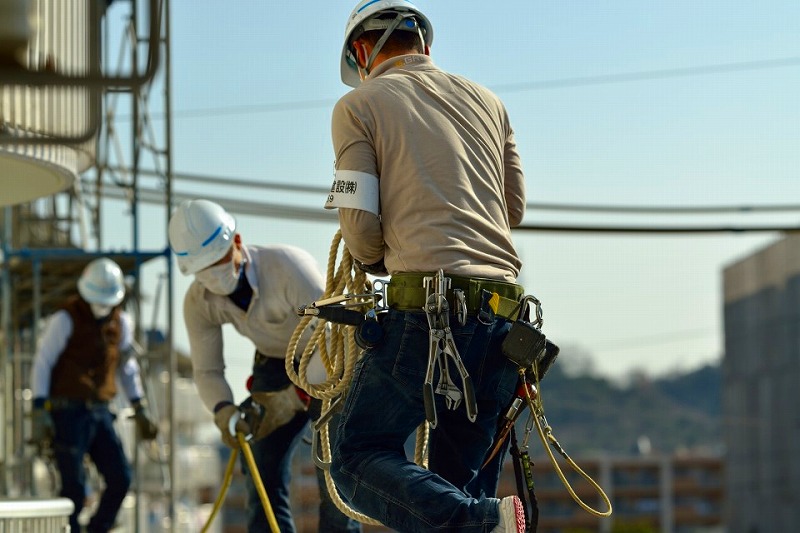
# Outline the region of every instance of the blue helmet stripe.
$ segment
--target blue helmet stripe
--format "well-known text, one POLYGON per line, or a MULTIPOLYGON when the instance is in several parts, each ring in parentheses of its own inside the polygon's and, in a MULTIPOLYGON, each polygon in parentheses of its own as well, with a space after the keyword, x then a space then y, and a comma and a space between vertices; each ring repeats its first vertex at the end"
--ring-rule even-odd
MULTIPOLYGON (((224 225, 220 225, 206 240, 201 243, 201 248, 206 246, 212 242, 222 231, 224 225)), ((179 251, 172 249, 176 256, 186 256, 190 255, 190 251, 179 252, 179 251)))
POLYGON ((214 240, 220 233, 222 230, 222 225, 220 225, 202 244, 201 246, 204 247, 214 240))

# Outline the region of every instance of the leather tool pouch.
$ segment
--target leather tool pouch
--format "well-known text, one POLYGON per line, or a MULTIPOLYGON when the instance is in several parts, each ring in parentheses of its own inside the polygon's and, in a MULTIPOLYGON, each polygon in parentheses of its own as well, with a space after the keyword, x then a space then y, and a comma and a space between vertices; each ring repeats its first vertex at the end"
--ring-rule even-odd
POLYGON ((530 373, 535 368, 540 381, 555 361, 560 350, 558 346, 546 339, 545 335, 532 324, 521 320, 516 320, 513 324, 502 345, 502 351, 506 357, 530 373))

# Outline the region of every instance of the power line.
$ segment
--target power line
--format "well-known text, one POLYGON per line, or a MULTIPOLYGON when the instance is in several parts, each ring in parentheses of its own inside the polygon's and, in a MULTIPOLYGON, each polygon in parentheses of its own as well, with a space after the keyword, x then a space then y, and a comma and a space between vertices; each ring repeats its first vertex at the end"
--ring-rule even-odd
POLYGON ((800 211, 800 204, 747 205, 728 205, 666 206, 601 205, 575 204, 547 203, 538 203, 530 202, 525 205, 528 209, 561 211, 596 212, 620 214, 723 214, 747 214, 759 212, 789 212, 800 211))
MULTIPOLYGON (((656 234, 740 233, 767 232, 800 232, 800 226, 751 226, 729 227, 722 226, 688 227, 655 226, 649 227, 608 226, 592 225, 569 225, 527 224, 512 228, 512 231, 544 232, 656 234)), ((214 195, 213 199, 228 210, 240 214, 298 220, 309 222, 337 222, 337 217, 335 212, 323 208, 242 200, 214 195)), ((139 187, 137 194, 138 201, 153 204, 163 204, 164 196, 161 189, 139 187)), ((129 192, 126 187, 115 184, 104 184, 102 194, 106 197, 129 201, 129 192)), ((196 198, 197 194, 182 193, 175 191, 172 198, 177 202, 196 198)), ((94 192, 90 181, 88 193, 94 192)))
MULTIPOLYGON (((239 214, 302 221, 329 222, 338 222, 337 213, 332 210, 327 210, 320 207, 311 207, 263 202, 237 199, 213 195, 212 199, 231 212, 239 214)), ((137 190, 137 201, 149 204, 164 205, 164 191, 158 188, 150 188, 139 186, 137 190)), ((130 201, 130 191, 128 187, 114 183, 104 183, 102 189, 102 195, 107 198, 130 201)), ((185 200, 196 199, 199 195, 174 191, 172 196, 175 203, 179 203, 185 200)), ((94 182, 84 180, 83 185, 85 192, 92 194, 96 191, 94 182)))
POLYGON ((511 229, 513 231, 542 232, 583 233, 617 233, 640 234, 689 234, 732 233, 775 232, 785 232, 789 233, 800 232, 800 225, 726 226, 616 226, 588 225, 567 225, 545 224, 524 224, 511 229))
MULTIPOLYGON (((663 214, 686 215, 735 214, 748 214, 770 212, 800 212, 800 204, 746 205, 665 206, 600 205, 528 202, 525 209, 534 211, 589 212, 616 214, 663 214)), ((189 173, 173 173, 172 178, 178 181, 184 181, 229 187, 238 187, 312 194, 322 197, 330 192, 329 187, 291 183, 278 183, 231 177, 204 175, 189 173)), ((800 228, 795 226, 733 227, 705 226, 706 227, 691 226, 687 227, 668 228, 666 232, 678 233, 695 232, 779 231, 796 231, 800 228)), ((516 229, 524 230, 557 231, 585 231, 587 226, 569 226, 523 225, 516 229)), ((592 231, 627 232, 656 231, 651 227, 640 228, 624 226, 616 229, 594 226, 592 231)), ((164 178, 162 172, 146 169, 138 169, 139 174, 164 178)), ((120 167, 107 167, 106 170, 130 174, 132 169, 120 167)))
POLYGON ((684 342, 690 340, 707 339, 716 335, 716 330, 705 328, 682 330, 650 336, 634 337, 613 340, 599 341, 593 343, 591 348, 601 350, 607 350, 611 349, 618 350, 640 349, 654 346, 684 342))
MULTIPOLYGON (((503 93, 553 89, 617 83, 623 83, 696 76, 790 67, 800 65, 800 57, 793 57, 715 64, 667 69, 662 69, 610 74, 502 84, 489 86, 494 92, 503 93)), ((224 106, 179 110, 173 111, 173 118, 193 118, 213 116, 292 111, 320 108, 332 108, 337 99, 315 99, 280 103, 224 106)), ((151 119, 164 119, 164 113, 150 113, 151 119)), ((130 120, 131 115, 116 115, 117 120, 130 120)))
POLYGON ((565 78, 561 79, 504 84, 493 86, 494 90, 498 92, 513 92, 594 85, 643 81, 672 78, 696 76, 788 67, 800 65, 800 57, 788 57, 772 59, 707 65, 692 67, 675 68, 592 76, 565 78))

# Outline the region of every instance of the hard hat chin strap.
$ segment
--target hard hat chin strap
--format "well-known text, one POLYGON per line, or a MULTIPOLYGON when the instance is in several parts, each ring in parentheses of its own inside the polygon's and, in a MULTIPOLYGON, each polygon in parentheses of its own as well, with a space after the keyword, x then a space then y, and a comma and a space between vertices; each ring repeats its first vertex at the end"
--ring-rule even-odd
MULTIPOLYGON (((405 19, 414 17, 414 13, 397 13, 396 17, 389 23, 380 39, 377 41, 370 54, 365 67, 362 70, 359 66, 359 71, 363 71, 366 77, 370 72, 375 59, 380 52, 385 43, 393 32, 401 23, 405 19)), ((419 29, 419 25, 415 24, 417 27, 417 31, 424 46, 424 37, 419 29)))

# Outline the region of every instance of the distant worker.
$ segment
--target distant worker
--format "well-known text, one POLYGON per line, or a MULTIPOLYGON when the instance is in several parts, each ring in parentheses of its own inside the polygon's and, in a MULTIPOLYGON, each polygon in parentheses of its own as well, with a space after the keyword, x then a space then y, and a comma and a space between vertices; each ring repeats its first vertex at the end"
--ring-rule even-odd
MULTIPOLYGON (((233 217, 217 204, 207 200, 200 199, 182 202, 172 216, 169 225, 169 241, 181 272, 195 277, 185 295, 183 313, 189 340, 194 380, 202 401, 212 414, 226 445, 236 448, 240 445, 231 430, 253 435, 251 446, 257 467, 281 533, 295 532, 290 506, 289 488, 292 456, 309 422, 305 393, 292 384, 285 370, 286 349, 300 320, 297 311, 299 307, 319 298, 324 293, 324 281, 312 256, 299 248, 280 244, 265 246, 244 245, 233 217), (252 367, 251 400, 263 408, 262 420, 243 419, 225 375, 222 327, 231 323, 239 333, 254 343, 256 349, 252 367)), ((321 472, 317 468, 320 493, 319 530, 327 532, 360 532, 360 525, 339 511, 330 499, 321 472)), ((248 532, 261 533, 270 529, 252 476, 247 475, 248 532)), ((324 380, 324 368, 320 362, 318 369, 320 380, 324 380)), ((320 402, 315 400, 309 411, 316 411, 320 402)), ((243 460, 243 471, 249 473, 243 460)))
POLYGON ((523 288, 515 283, 522 265, 509 230, 521 222, 525 207, 525 182, 508 113, 498 97, 482 86, 439 69, 429 57, 434 28, 416 4, 405 0, 361 0, 348 18, 340 62, 342 81, 355 88, 340 98, 332 113, 332 137, 335 159, 335 182, 325 207, 337 208, 342 236, 354 260, 368 273, 392 276, 386 292, 390 309, 383 319, 383 341, 364 352, 345 398, 331 472, 338 488, 355 509, 395 530, 410 532, 437 531, 521 533, 526 528, 523 504, 517 495, 496 499, 502 455, 482 469, 503 411, 512 399, 518 381, 517 365, 505 357, 500 347, 516 315, 523 288), (426 418, 434 424, 428 444, 428 470, 407 460, 403 446, 409 436, 426 418))
POLYGON ((63 308, 51 316, 39 341, 32 371, 33 408, 32 413, 32 442, 41 448, 52 446, 61 481, 61 495, 74 503, 74 511, 70 518, 71 531, 80 532, 78 517, 88 493, 84 459, 87 454, 104 480, 105 487, 96 510, 85 531, 92 532, 107 532, 113 528, 119 510, 132 481, 132 470, 113 425, 115 417, 109 409, 109 401, 116 396, 118 379, 133 407, 136 426, 140 439, 151 440, 156 437, 158 429, 148 413, 138 363, 132 347, 133 334, 132 319, 120 306, 125 295, 125 285, 120 267, 110 259, 100 258, 92 261, 85 267, 77 283, 78 295, 67 300, 63 308))

